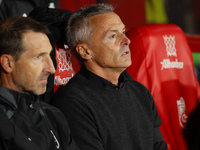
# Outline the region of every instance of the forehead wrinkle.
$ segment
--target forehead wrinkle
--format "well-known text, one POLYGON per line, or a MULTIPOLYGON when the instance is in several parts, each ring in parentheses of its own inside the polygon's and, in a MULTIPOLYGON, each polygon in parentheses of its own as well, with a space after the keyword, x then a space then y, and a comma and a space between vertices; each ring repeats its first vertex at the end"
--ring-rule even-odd
POLYGON ((101 36, 103 37, 110 33, 111 32, 117 32, 119 31, 120 33, 122 29, 122 31, 126 28, 125 26, 118 15, 116 13, 112 12, 110 13, 100 14, 95 16, 89 17, 89 23, 91 27, 92 27, 94 32, 93 33, 93 38, 95 38, 95 36, 98 32, 99 35, 97 36, 101 36), (99 34, 100 33, 102 34, 99 34))

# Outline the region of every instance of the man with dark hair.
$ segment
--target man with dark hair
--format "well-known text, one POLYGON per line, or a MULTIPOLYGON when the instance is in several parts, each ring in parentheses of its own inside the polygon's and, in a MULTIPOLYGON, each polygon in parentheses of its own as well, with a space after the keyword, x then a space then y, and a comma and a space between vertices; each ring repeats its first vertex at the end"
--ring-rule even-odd
POLYGON ((125 34, 126 29, 119 16, 113 12, 114 10, 112 6, 107 4, 97 4, 89 6, 82 7, 70 16, 67 26, 67 43, 72 51, 75 53, 82 66, 79 72, 67 83, 65 87, 58 91, 54 97, 53 104, 63 112, 67 119, 72 132, 72 136, 81 150, 163 150, 167 150, 167 145, 163 139, 159 128, 161 124, 161 121, 154 103, 154 101, 149 91, 141 84, 133 80, 127 72, 126 68, 131 65, 131 57, 129 47, 130 41, 125 34))
POLYGON ((26 18, 17 16, 8 19, 0 25, 0 123, 0 149, 3 150, 45 150, 68 150, 77 149, 77 148, 74 142, 71 138, 68 124, 63 114, 56 108, 41 101, 39 95, 45 93, 48 76, 56 71, 55 70, 50 55, 52 48, 47 35, 50 33, 47 27, 28 17, 26 18))

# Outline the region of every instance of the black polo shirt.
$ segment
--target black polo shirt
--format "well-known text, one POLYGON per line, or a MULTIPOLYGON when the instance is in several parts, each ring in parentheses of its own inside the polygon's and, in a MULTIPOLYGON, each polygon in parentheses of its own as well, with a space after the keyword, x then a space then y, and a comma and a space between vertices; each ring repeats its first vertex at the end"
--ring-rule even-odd
POLYGON ((87 69, 83 66, 81 66, 81 68, 79 72, 82 75, 86 78, 99 86, 104 88, 107 89, 114 90, 122 88, 127 80, 127 77, 122 73, 119 78, 118 85, 118 86, 114 84, 113 84, 109 81, 93 73, 87 69))

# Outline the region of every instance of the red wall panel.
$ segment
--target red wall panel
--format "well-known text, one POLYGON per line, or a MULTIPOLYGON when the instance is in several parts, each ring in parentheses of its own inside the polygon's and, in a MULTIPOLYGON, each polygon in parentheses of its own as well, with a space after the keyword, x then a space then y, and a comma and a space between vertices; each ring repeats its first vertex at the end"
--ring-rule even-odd
MULTIPOLYGON (((145 12, 145 1, 143 0, 136 0, 138 1, 132 0, 108 0, 108 3, 113 5, 115 7, 115 11, 121 18, 123 22, 127 27, 128 28, 134 27, 147 24, 146 23, 145 12)), ((83 6, 88 5, 95 4, 96 2, 96 0, 60 0, 59 7, 61 9, 65 9, 69 10, 74 11, 83 6)))

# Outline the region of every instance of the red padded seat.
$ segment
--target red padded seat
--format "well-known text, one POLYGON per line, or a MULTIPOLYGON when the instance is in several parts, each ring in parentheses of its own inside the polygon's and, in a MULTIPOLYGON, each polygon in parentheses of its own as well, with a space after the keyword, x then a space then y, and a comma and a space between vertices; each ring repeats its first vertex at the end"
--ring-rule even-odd
POLYGON ((154 98, 157 109, 162 121, 161 130, 164 138, 168 145, 169 150, 186 150, 186 145, 182 135, 182 131, 187 120, 187 117, 196 106, 197 102, 200 97, 199 84, 194 72, 193 60, 191 50, 188 44, 184 33, 177 25, 171 24, 152 24, 130 29, 127 33, 128 37, 131 41, 130 47, 132 60, 132 65, 126 69, 134 79, 138 81, 147 87, 150 91, 154 98))
POLYGON ((56 54, 56 58, 57 66, 56 72, 54 76, 54 93, 62 86, 63 86, 79 71, 80 67, 80 65, 78 61, 75 57, 71 50, 69 49, 67 45, 66 45, 61 42, 61 43, 55 45, 56 54))

